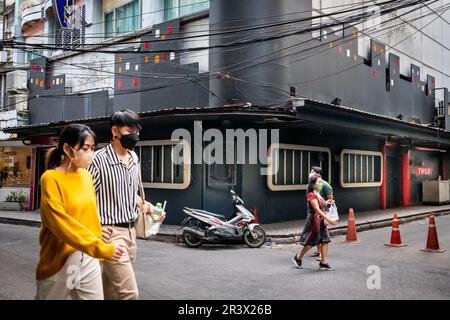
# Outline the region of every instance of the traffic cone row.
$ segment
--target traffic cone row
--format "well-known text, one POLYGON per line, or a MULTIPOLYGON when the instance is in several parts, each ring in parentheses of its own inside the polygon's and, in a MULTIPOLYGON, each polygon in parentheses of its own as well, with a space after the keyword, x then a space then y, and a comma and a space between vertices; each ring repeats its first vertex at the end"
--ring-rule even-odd
MULTIPOLYGON (((430 214, 429 217, 429 224, 427 241, 426 248, 420 250, 426 252, 441 253, 445 251, 445 249, 440 249, 439 245, 434 215, 430 214)), ((393 219, 392 226, 391 238, 390 242, 385 244, 386 246, 395 247, 404 247, 408 245, 403 243, 402 244, 400 233, 398 216, 395 212, 393 219)), ((348 224, 347 229, 346 242, 357 242, 356 227, 354 212, 352 208, 349 209, 348 224)))

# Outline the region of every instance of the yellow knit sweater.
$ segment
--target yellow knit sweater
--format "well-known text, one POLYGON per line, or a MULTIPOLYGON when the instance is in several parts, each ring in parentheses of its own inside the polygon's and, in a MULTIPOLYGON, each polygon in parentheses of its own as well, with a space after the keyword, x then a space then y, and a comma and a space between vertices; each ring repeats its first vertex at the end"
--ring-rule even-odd
POLYGON ((45 171, 40 180, 41 190, 41 217, 42 223, 39 238, 41 247, 39 262, 37 266, 36 280, 45 279, 57 273, 63 266, 70 254, 77 250, 85 253, 95 258, 106 259, 111 259, 115 249, 114 244, 106 244, 101 238, 102 232, 97 210, 95 193, 91 174, 82 168, 77 172, 70 172, 66 173, 53 169, 45 171))

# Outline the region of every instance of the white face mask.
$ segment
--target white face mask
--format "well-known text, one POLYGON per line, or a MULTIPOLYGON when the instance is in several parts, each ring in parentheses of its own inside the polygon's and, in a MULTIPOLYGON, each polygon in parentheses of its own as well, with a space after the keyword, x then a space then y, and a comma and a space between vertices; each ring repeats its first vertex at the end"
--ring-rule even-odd
POLYGON ((74 148, 70 147, 74 153, 74 158, 70 157, 71 164, 72 164, 80 168, 87 168, 91 163, 93 159, 93 156, 94 152, 92 151, 87 151, 81 154, 73 149, 74 148))

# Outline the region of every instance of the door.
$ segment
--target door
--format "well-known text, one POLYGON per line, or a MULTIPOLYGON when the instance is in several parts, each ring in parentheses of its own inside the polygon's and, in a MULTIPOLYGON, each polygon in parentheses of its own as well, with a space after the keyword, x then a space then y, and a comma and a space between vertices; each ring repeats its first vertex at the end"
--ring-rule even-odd
POLYGON ((40 208, 41 193, 40 182, 41 175, 45 172, 45 156, 49 148, 38 148, 36 154, 36 173, 34 183, 35 187, 34 190, 34 204, 33 206, 35 209, 40 208))
MULTIPOLYGON (((209 211, 223 215, 228 219, 233 213, 234 209, 230 193, 230 190, 234 190, 240 197, 242 190, 242 165, 238 165, 236 159, 233 164, 220 163, 208 164, 204 163, 203 166, 203 209, 209 211)), ((226 149, 224 146, 224 154, 226 149)), ((225 154, 223 159, 226 159, 225 154)))
POLYGON ((391 151, 387 154, 387 158, 386 186, 386 194, 387 208, 400 207, 402 203, 401 177, 401 158, 399 153, 393 150, 388 150, 391 151))

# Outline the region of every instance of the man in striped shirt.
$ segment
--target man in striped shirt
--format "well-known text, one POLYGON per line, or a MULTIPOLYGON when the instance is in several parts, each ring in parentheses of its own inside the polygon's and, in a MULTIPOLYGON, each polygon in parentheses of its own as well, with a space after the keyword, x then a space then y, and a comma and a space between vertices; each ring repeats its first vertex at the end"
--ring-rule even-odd
MULTIPOLYGON (((103 286, 105 299, 118 300, 138 299, 138 289, 132 264, 136 257, 136 232, 134 226, 139 210, 151 214, 154 206, 149 202, 143 202, 138 193, 140 181, 139 163, 136 153, 132 151, 139 139, 139 132, 141 128, 139 116, 134 112, 127 109, 113 114, 110 120, 111 130, 113 139, 110 144, 96 152, 92 163, 88 169, 92 175, 97 198, 97 203, 102 230, 102 238, 107 243, 122 243, 128 247, 128 253, 119 261, 103 261, 103 286)), ((165 216, 163 212, 161 222, 165 216)))

